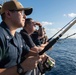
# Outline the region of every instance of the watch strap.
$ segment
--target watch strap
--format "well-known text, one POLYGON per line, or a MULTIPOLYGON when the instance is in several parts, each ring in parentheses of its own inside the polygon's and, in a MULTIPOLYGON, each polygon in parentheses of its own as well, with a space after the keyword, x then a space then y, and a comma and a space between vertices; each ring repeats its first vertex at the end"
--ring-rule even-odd
POLYGON ((24 73, 24 70, 20 64, 17 64, 17 73, 20 75, 24 75, 25 71, 24 73))

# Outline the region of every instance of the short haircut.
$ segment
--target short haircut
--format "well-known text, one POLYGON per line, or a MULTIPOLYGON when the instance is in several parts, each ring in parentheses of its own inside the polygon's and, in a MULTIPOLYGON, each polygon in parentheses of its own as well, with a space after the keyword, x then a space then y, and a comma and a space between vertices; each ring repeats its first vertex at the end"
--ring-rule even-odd
POLYGON ((31 18, 26 18, 24 27, 25 27, 32 21, 30 20, 34 20, 31 18))

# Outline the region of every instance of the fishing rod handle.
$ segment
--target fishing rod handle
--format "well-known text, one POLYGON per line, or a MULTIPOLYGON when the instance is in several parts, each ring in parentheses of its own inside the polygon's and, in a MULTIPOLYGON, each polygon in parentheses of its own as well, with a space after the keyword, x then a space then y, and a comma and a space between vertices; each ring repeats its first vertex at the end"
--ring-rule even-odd
POLYGON ((41 55, 45 52, 49 50, 57 41, 59 38, 60 37, 58 37, 54 39, 47 44, 47 46, 45 46, 45 47, 40 53, 39 51, 39 55, 41 55))

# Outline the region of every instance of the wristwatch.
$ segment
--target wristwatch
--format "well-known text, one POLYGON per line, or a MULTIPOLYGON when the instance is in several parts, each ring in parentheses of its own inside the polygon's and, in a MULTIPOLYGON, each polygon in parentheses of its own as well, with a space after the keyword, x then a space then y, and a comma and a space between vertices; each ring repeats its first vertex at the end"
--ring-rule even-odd
POLYGON ((17 67, 17 72, 19 75, 23 75, 25 73, 24 70, 20 64, 18 64, 17 67))

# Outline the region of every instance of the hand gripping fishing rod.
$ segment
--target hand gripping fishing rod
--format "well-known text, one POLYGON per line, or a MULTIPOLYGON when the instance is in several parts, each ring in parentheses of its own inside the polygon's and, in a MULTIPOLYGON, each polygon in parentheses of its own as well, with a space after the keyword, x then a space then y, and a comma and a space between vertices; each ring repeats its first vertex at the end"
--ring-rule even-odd
POLYGON ((49 42, 41 52, 39 52, 39 55, 41 55, 48 50, 50 49, 48 48, 51 48, 57 41, 61 36, 73 26, 76 22, 76 16, 73 21, 70 22, 68 27, 64 28, 66 29, 62 31, 64 32, 61 33, 55 38, 49 42))

